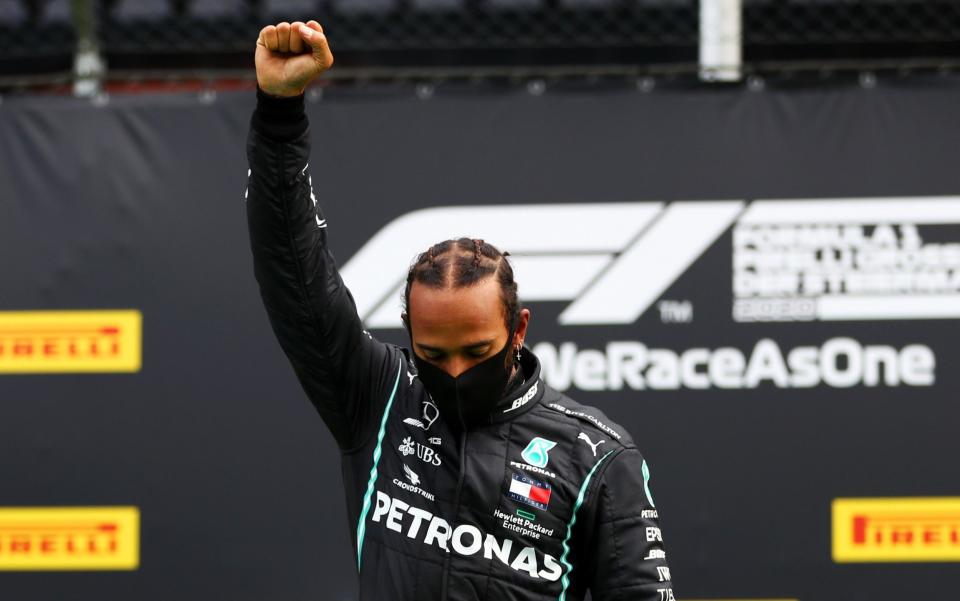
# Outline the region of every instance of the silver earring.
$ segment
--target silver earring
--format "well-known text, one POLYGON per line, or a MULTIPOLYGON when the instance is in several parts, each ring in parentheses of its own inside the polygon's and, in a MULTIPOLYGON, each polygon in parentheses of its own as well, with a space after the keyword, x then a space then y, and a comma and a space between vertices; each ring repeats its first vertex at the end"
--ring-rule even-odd
POLYGON ((521 352, 520 354, 521 347, 519 344, 516 348, 516 360, 519 362, 521 359, 521 352))

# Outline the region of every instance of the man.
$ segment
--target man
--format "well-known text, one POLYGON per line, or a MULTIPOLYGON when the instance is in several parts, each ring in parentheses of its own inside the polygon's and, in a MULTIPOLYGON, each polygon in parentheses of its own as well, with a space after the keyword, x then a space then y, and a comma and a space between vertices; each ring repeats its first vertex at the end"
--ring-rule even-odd
POLYGON ((649 469, 627 433, 600 412, 579 404, 544 385, 538 360, 523 345, 531 313, 519 306, 512 269, 504 255, 482 240, 461 239, 442 242, 419 256, 408 274, 404 316, 413 352, 378 342, 364 330, 327 247, 327 224, 317 203, 308 166, 309 136, 302 95, 309 82, 332 64, 333 58, 320 24, 312 21, 264 27, 257 42, 258 106, 252 119, 248 145, 250 168, 247 207, 255 273, 272 326, 301 383, 339 445, 361 599, 374 601, 493 600, 582 600, 589 589, 594 601, 625 600, 666 601, 674 599, 655 510, 648 486, 649 469))

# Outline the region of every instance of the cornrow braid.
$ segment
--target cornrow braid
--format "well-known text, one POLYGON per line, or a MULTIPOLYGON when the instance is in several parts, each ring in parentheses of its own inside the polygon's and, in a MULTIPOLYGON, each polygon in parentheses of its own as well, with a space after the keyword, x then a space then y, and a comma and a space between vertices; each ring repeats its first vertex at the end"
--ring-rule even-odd
POLYGON ((411 288, 414 281, 434 289, 469 287, 489 277, 495 276, 499 284, 505 322, 509 330, 513 332, 519 322, 520 306, 512 266, 506 258, 509 253, 499 251, 496 247, 480 239, 461 238, 447 240, 437 243, 418 255, 408 271, 403 300, 403 313, 408 314, 411 288))
POLYGON ((483 239, 473 239, 474 251, 474 260, 473 264, 475 268, 479 269, 482 254, 481 253, 481 249, 484 243, 483 239))

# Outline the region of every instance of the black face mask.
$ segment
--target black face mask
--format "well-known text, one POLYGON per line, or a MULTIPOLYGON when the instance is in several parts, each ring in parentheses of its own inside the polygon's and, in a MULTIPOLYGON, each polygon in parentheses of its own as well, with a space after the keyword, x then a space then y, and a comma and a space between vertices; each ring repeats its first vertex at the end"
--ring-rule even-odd
POLYGON ((448 373, 415 355, 414 359, 418 370, 418 376, 439 409, 441 414, 449 424, 467 427, 485 422, 501 399, 507 385, 511 371, 507 363, 507 356, 511 349, 510 335, 507 343, 500 352, 465 371, 455 378, 448 373))

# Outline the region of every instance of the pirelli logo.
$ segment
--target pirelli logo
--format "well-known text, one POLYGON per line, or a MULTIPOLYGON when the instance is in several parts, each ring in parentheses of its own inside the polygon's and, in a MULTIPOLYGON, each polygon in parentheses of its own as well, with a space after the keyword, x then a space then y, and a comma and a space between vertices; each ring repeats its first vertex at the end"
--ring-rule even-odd
POLYGON ((139 564, 139 546, 140 516, 138 507, 72 507, 68 508, 0 508, 0 571, 72 571, 95 570, 135 570, 139 564))
POLYGON ((135 310, 117 311, 64 311, 0 312, 0 374, 32 373, 121 372, 138 372, 141 366, 142 314, 135 310))
POLYGON ((833 530, 833 558, 835 562, 960 562, 960 497, 928 498, 844 499, 834 499, 832 510, 833 530))

